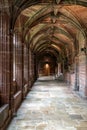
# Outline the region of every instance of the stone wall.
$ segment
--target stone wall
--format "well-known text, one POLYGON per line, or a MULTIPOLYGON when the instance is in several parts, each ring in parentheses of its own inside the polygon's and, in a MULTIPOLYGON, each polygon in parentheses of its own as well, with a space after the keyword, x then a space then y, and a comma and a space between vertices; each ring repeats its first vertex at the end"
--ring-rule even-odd
POLYGON ((82 97, 83 95, 83 97, 87 96, 86 94, 85 96, 85 88, 87 84, 86 83, 86 58, 85 53, 84 55, 80 55, 79 58, 79 91, 82 97))
POLYGON ((10 30, 9 31, 10 25, 10 20, 7 10, 4 6, 4 2, 2 1, 0 1, 0 93, 1 103, 2 105, 6 103, 10 103, 11 99, 11 93, 10 93, 12 81, 11 78, 12 80, 12 63, 11 65, 12 61, 12 54, 11 39, 12 38, 11 35, 12 37, 10 30), (9 99, 10 97, 10 101, 9 99))
MULTIPOLYGON (((36 77, 34 75, 35 72, 34 69, 35 64, 34 59, 34 55, 29 49, 27 46, 25 48, 26 43, 23 42, 21 33, 17 30, 17 28, 12 29, 11 26, 10 27, 12 21, 10 21, 10 14, 8 13, 6 8, 4 8, 4 4, 3 1, 0 1, 0 130, 4 130, 7 125, 13 116, 15 110, 16 112, 21 103, 24 98, 32 86, 32 85, 34 82, 36 77), (6 105, 7 103, 9 107, 6 107, 4 110, 4 105, 6 105), (4 123, 4 127, 3 125, 4 123)), ((18 19, 17 23, 17 27, 20 27, 20 19, 18 19)))

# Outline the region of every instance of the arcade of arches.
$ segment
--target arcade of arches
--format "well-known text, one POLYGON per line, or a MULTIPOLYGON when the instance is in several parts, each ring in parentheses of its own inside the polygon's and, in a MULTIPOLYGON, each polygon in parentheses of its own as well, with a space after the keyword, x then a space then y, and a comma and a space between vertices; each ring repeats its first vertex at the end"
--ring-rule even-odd
POLYGON ((0 129, 3 130, 7 127, 7 125, 13 116, 14 110, 16 111, 23 100, 29 91, 30 91, 33 84, 38 77, 45 76, 51 76, 55 75, 57 79, 62 72, 64 82, 68 83, 72 91, 78 92, 81 97, 87 99, 87 1, 85 0, 0 0, 0 129), (2 114, 4 116, 2 119, 2 114))

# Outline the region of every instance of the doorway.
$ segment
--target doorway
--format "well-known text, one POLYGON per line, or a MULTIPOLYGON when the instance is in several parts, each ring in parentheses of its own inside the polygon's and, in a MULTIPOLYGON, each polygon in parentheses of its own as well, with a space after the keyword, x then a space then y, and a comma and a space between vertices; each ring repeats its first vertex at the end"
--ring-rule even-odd
POLYGON ((49 76, 50 74, 50 66, 47 62, 44 66, 44 74, 45 76, 49 76))

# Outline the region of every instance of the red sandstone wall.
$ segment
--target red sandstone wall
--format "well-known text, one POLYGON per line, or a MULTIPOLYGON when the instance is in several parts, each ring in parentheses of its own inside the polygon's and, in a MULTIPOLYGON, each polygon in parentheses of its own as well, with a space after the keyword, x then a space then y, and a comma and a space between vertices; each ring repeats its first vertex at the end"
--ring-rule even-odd
POLYGON ((74 73, 69 76, 71 76, 71 80, 70 83, 71 81, 71 86, 74 91, 75 87, 75 73, 74 73))
POLYGON ((29 59, 29 54, 28 49, 26 45, 24 45, 24 81, 25 79, 24 84, 28 84, 29 76, 29 62, 28 57, 29 59))
POLYGON ((0 0, 0 94, 1 104, 9 103, 9 97, 10 93, 9 90, 10 92, 11 80, 11 63, 10 65, 11 61, 11 57, 12 53, 10 48, 11 46, 10 41, 11 39, 9 29, 9 17, 7 13, 7 10, 6 12, 4 7, 3 9, 3 4, 0 0))
POLYGON ((85 94, 86 80, 86 58, 85 53, 84 55, 80 55, 79 58, 79 78, 78 76, 79 80, 79 91, 82 96, 87 96, 85 94))

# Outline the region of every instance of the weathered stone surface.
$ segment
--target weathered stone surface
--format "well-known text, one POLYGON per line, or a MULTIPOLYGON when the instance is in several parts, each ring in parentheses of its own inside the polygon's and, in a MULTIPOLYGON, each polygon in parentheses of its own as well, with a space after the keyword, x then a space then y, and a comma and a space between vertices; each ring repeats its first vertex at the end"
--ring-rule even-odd
POLYGON ((0 109, 0 128, 3 124, 4 126, 4 123, 7 118, 9 114, 9 105, 7 104, 5 105, 3 105, 0 109))
POLYGON ((53 80, 53 77, 45 77, 37 80, 33 86, 32 90, 30 92, 22 104, 17 113, 17 117, 15 117, 10 125, 7 130, 16 130, 14 129, 21 130, 19 129, 24 130, 87 130, 87 123, 86 119, 87 113, 87 101, 83 99, 82 99, 70 90, 68 86, 64 83, 61 83, 55 80, 53 80))

